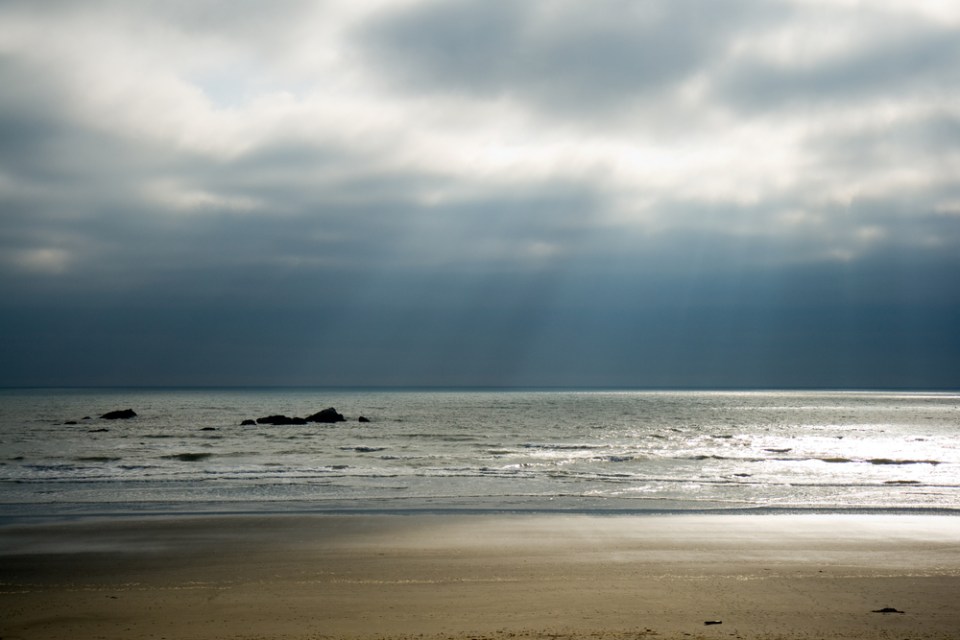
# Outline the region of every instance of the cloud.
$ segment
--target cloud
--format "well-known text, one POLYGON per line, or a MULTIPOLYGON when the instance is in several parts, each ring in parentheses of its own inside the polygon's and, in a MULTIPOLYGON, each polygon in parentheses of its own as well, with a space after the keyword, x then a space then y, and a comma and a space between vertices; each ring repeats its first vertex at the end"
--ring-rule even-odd
POLYGON ((512 382, 696 384, 723 380, 724 363, 743 359, 734 381, 816 380, 814 354, 826 359, 845 342, 868 365, 844 373, 850 381, 882 365, 914 372, 932 362, 929 379, 956 380, 956 367, 938 354, 956 352, 946 319, 956 318, 960 230, 956 39, 960 16, 951 3, 817 1, 639 2, 352 2, 245 3, 9 2, 0 5, 0 83, 18 90, 0 92, 0 291, 7 362, 18 362, 6 380, 78 379, 52 373, 59 353, 104 353, 97 380, 127 380, 122 353, 142 355, 145 381, 218 380, 337 381, 395 383, 512 382), (915 356, 903 355, 906 331, 926 333, 915 356), (31 362, 20 341, 49 346, 31 362), (318 372, 313 362, 336 362, 336 373, 318 372), (869 339, 857 336, 860 325, 875 327, 869 339), (806 362, 791 374, 791 358, 806 362))
POLYGON ((634 101, 677 87, 702 71, 738 30, 766 15, 763 4, 745 0, 716 3, 688 1, 650 1, 641 3, 613 0, 589 5, 573 2, 535 3, 471 0, 457 3, 429 2, 376 17, 364 26, 361 37, 381 75, 406 91, 456 92, 487 100, 505 99, 528 103, 545 112, 598 113, 628 109, 634 101))
POLYGON ((916 100, 937 103, 950 99, 952 92, 949 87, 956 84, 960 54, 956 28, 914 20, 895 14, 882 17, 843 12, 833 17, 840 24, 824 25, 828 34, 838 32, 843 38, 833 37, 837 42, 826 41, 810 27, 786 27, 779 35, 779 46, 742 47, 739 58, 717 80, 719 94, 725 102, 743 110, 756 110, 843 107, 851 103, 862 106, 865 101, 876 100, 909 104, 916 100), (803 36, 788 33, 800 29, 803 36))

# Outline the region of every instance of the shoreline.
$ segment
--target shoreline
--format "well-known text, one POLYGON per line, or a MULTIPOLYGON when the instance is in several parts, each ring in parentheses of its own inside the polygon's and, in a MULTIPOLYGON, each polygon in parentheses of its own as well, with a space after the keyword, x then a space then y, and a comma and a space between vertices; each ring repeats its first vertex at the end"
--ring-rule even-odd
POLYGON ((960 587, 960 518, 938 515, 789 514, 731 515, 444 514, 215 515, 102 518, 0 526, 0 606, 9 613, 0 624, 2 638, 133 638, 260 639, 445 637, 694 638, 792 638, 825 637, 874 638, 955 638, 960 621, 954 598, 960 587), (888 606, 904 613, 873 613, 888 606))
MULTIPOLYGON (((75 522, 92 519, 113 520, 131 519, 264 517, 391 516, 522 516, 539 517, 560 516, 633 517, 692 516, 806 516, 839 515, 960 517, 960 509, 940 506, 783 506, 757 505, 693 507, 687 506, 586 506, 583 501, 552 500, 541 506, 525 502, 510 506, 486 500, 456 504, 424 504, 417 506, 387 506, 373 503, 397 503, 396 499, 365 500, 347 505, 308 501, 197 501, 118 503, 92 502, 54 503, 0 503, 0 528, 22 524, 51 524, 59 522, 75 522)), ((623 501, 603 500, 609 503, 623 505, 623 501)))

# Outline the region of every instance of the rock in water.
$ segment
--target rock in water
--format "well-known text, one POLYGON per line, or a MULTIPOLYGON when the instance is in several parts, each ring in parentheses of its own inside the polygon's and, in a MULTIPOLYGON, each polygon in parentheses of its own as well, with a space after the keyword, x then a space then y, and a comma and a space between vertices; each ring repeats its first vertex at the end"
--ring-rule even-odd
POLYGON ((272 415, 256 419, 256 424, 283 425, 304 425, 308 423, 306 419, 298 417, 289 417, 285 415, 272 415))
POLYGON ((307 422, 324 423, 329 423, 344 422, 346 418, 332 407, 330 407, 311 415, 306 418, 307 422))
POLYGON ((370 421, 369 419, 363 416, 359 416, 358 421, 360 423, 369 423, 370 421))
POLYGON ((250 419, 245 419, 241 422, 241 426, 253 426, 257 424, 256 420, 250 419))
POLYGON ((131 409, 126 409, 124 410, 116 410, 108 412, 100 416, 102 420, 103 419, 111 420, 122 419, 128 419, 136 417, 138 415, 131 409))

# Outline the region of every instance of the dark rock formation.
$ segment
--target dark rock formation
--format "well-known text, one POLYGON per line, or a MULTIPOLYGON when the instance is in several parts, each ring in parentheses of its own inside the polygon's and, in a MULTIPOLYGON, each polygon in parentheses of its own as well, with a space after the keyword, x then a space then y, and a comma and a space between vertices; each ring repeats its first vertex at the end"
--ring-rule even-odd
POLYGON ((320 411, 307 417, 305 421, 319 423, 329 423, 344 422, 346 418, 332 407, 320 411))
POLYGON ((240 424, 243 426, 256 424, 279 425, 304 425, 310 423, 329 423, 344 422, 346 418, 334 408, 330 407, 308 416, 306 418, 296 417, 291 417, 281 414, 268 416, 259 418, 255 421, 251 420, 245 420, 240 424))
POLYGON ((113 420, 122 419, 128 419, 136 417, 138 415, 131 409, 126 409, 124 410, 116 410, 108 412, 100 416, 101 419, 113 420))
POLYGON ((250 419, 246 419, 241 422, 241 426, 253 426, 257 424, 256 420, 250 419))
POLYGON ((358 418, 358 422, 363 423, 369 423, 370 421, 369 419, 363 416, 361 416, 358 418))
POLYGON ((289 417, 285 415, 272 415, 256 419, 256 424, 283 425, 303 425, 307 424, 307 420, 299 417, 289 417))
POLYGON ((217 431, 217 429, 213 427, 204 427, 199 430, 201 431, 217 431))

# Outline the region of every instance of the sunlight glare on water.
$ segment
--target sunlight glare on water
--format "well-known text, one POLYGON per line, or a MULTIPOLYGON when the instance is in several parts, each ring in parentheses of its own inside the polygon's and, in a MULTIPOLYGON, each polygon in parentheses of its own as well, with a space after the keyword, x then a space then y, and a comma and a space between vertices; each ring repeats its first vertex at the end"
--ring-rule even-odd
POLYGON ((956 509, 960 499, 960 398, 956 394, 847 392, 447 391, 271 389, 267 390, 69 390, 3 391, 0 409, 0 479, 7 508, 63 509, 70 505, 91 509, 335 509, 451 509, 694 510, 772 508, 861 509, 956 509), (348 418, 344 423, 295 426, 241 426, 242 421, 276 413, 302 417, 332 405, 348 418), (126 422, 98 419, 106 410, 133 407, 138 416, 126 422))

